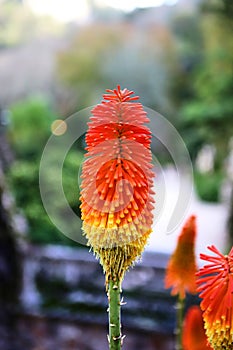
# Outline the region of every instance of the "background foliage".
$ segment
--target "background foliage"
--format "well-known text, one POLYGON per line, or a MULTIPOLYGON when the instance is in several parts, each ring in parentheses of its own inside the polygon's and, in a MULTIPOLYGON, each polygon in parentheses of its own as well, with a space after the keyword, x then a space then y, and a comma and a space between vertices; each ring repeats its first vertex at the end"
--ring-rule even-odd
MULTIPOLYGON (((127 14, 111 9, 92 8, 92 20, 84 25, 68 25, 58 24, 48 18, 34 16, 27 7, 16 1, 0 1, 0 86, 11 86, 0 91, 0 106, 11 110, 11 121, 8 128, 9 141, 15 153, 15 161, 9 171, 9 181, 16 196, 17 204, 23 211, 29 222, 31 241, 39 243, 58 242, 67 244, 69 240, 63 237, 49 221, 41 203, 38 185, 38 175, 40 158, 45 144, 51 133, 51 124, 55 119, 59 119, 88 106, 98 103, 105 88, 112 88, 118 84, 136 91, 142 98, 142 103, 165 115, 176 127, 184 139, 191 155, 195 172, 195 182, 198 196, 204 201, 219 201, 222 181, 230 178, 225 167, 231 154, 230 142, 233 134, 233 102, 232 98, 233 84, 232 63, 233 59, 232 20, 232 1, 228 0, 202 1, 190 1, 186 3, 181 1, 172 7, 138 10, 127 14), (210 145, 214 151, 212 168, 204 170, 198 167, 198 158, 205 145, 210 145), (20 77, 20 71, 25 72, 20 77)), ((79 193, 74 192, 77 170, 82 160, 83 145, 77 144, 70 150, 64 165, 64 186, 67 198, 73 210, 79 212, 79 193)), ((55 181, 53 173, 48 168, 48 177, 55 181)))
MULTIPOLYGON (((15 195, 16 201, 19 208, 23 208, 24 213, 28 219, 30 240, 34 243, 49 243, 72 244, 72 241, 65 237, 51 222, 42 205, 38 183, 39 183, 39 173, 40 159, 45 145, 50 135, 50 127, 51 123, 56 117, 55 113, 44 99, 36 97, 17 103, 11 107, 12 115, 11 127, 9 131, 9 137, 17 159, 12 166, 9 173, 10 182, 15 195)), ((69 152, 64 162, 63 174, 64 172, 63 181, 64 191, 71 208, 79 215, 79 191, 75 193, 73 189, 77 187, 77 171, 82 159, 82 152, 74 146, 69 152)), ((48 179, 53 182, 56 181, 56 175, 52 166, 46 170, 48 179)), ((59 201, 55 201, 54 205, 59 207, 59 201)))

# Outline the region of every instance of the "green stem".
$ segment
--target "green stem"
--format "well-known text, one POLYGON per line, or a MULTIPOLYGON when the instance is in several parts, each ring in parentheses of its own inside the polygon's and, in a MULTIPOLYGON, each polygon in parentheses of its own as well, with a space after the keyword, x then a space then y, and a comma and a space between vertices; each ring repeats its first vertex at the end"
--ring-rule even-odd
POLYGON ((109 309, 109 350, 121 350, 122 341, 121 328, 121 294, 121 285, 120 281, 114 281, 110 280, 109 283, 108 289, 109 309))
POLYGON ((178 298, 177 305, 177 321, 176 338, 176 350, 181 350, 183 349, 182 342, 183 327, 184 309, 184 299, 179 296, 178 298))

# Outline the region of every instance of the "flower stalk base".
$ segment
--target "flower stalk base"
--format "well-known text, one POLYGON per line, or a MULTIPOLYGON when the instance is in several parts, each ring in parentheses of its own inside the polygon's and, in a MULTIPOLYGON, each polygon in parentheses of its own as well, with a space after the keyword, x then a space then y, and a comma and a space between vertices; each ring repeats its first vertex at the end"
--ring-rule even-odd
POLYGON ((108 337, 109 345, 109 350, 121 350, 123 338, 121 332, 121 282, 118 280, 114 281, 110 279, 108 286, 108 290, 109 310, 108 308, 109 314, 109 333, 108 337))

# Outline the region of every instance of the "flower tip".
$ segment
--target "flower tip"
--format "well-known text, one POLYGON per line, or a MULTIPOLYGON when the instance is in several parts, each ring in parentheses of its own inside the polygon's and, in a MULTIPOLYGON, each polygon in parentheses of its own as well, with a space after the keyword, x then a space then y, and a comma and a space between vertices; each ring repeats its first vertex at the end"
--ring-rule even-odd
POLYGON ((194 214, 192 214, 189 219, 189 220, 193 222, 194 221, 196 221, 196 215, 194 214))
POLYGON ((125 88, 123 89, 121 89, 120 85, 117 85, 117 88, 112 90, 110 89, 106 89, 107 94, 104 94, 103 97, 105 100, 110 101, 121 102, 125 102, 134 101, 139 99, 139 96, 130 96, 134 94, 134 91, 131 91, 125 88))
POLYGON ((186 226, 191 225, 192 225, 196 223, 196 216, 197 215, 194 214, 190 215, 190 216, 187 221, 185 226, 188 225, 186 226))
POLYGON ((194 243, 196 236, 196 217, 195 215, 191 215, 186 222, 184 226, 178 239, 178 241, 185 243, 194 245, 194 243))

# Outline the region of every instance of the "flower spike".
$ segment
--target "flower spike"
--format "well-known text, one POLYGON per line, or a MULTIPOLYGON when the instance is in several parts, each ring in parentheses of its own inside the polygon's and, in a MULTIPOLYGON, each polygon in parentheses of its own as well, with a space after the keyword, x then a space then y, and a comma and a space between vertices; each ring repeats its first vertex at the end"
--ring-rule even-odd
POLYGON ((194 248, 194 244, 196 236, 196 218, 193 214, 188 220, 183 228, 178 240, 177 246, 174 252, 169 261, 166 272, 165 281, 165 287, 168 288, 172 287, 171 295, 179 295, 181 299, 184 299, 187 291, 193 294, 197 293, 196 292, 196 279, 195 274, 197 270, 195 259, 194 248))
POLYGON ((203 316, 205 324, 206 333, 210 344, 216 350, 224 349, 227 350, 233 349, 233 247, 228 255, 223 255, 214 245, 207 247, 214 255, 201 254, 200 257, 209 263, 207 265, 203 266, 197 274, 198 278, 197 282, 198 286, 198 291, 202 300, 200 305, 203 312, 203 316))
POLYGON ((103 94, 105 101, 93 108, 88 130, 86 136, 87 152, 82 171, 81 209, 83 222, 83 230, 91 247, 103 266, 106 277, 106 284, 111 280, 122 280, 125 272, 141 254, 151 232, 153 203, 153 189, 152 157, 150 149, 151 131, 143 124, 149 121, 141 104, 132 102, 139 98, 130 96, 134 93, 126 89, 121 90, 119 85, 115 90, 106 90, 111 94, 103 94))

